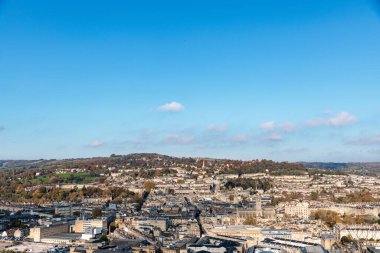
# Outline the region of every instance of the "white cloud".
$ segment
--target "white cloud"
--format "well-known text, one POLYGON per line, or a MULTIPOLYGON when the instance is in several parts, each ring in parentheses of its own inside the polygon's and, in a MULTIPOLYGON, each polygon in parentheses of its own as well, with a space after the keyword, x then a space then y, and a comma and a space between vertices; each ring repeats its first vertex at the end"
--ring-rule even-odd
POLYGON ((92 141, 92 142, 88 144, 88 146, 94 148, 101 147, 106 145, 106 143, 98 140, 96 140, 92 141))
POLYGON ((333 115, 329 118, 319 118, 313 119, 306 121, 306 125, 310 127, 324 126, 339 127, 354 124, 358 122, 358 120, 356 116, 347 112, 341 112, 334 115, 333 115))
POLYGON ((228 125, 225 124, 217 125, 212 124, 208 126, 207 129, 209 132, 222 133, 226 132, 229 128, 228 125))
POLYGON ((228 138, 228 141, 234 143, 246 143, 248 141, 248 137, 245 135, 234 135, 236 136, 232 136, 228 138))
POLYGON ((266 130, 271 130, 275 128, 275 122, 271 121, 266 121, 268 122, 265 122, 260 125, 259 124, 259 128, 266 130))
POLYGON ((169 134, 171 135, 167 135, 165 139, 165 142, 169 144, 191 144, 193 142, 194 138, 193 136, 182 136, 174 134, 169 134))
POLYGON ((297 125, 293 123, 288 122, 280 124, 277 128, 285 132, 291 132, 297 129, 297 125))
POLYGON ((358 120, 356 116, 351 114, 347 112, 341 112, 329 119, 328 123, 332 126, 339 127, 341 126, 353 124, 357 122, 358 120))
POLYGON ((165 112, 176 112, 183 111, 185 108, 182 104, 174 101, 173 102, 167 103, 162 105, 157 108, 158 111, 165 112))
POLYGON ((282 134, 277 133, 273 133, 269 135, 268 134, 267 141, 282 141, 284 139, 282 134))
POLYGON ((278 124, 273 121, 268 121, 263 123, 258 127, 266 131, 266 135, 264 137, 260 137, 261 140, 265 142, 276 142, 283 141, 284 139, 284 134, 287 134, 295 131, 298 127, 296 124, 290 122, 278 123, 278 124))
POLYGON ((296 124, 288 122, 277 124, 273 121, 268 121, 263 123, 258 127, 264 130, 269 131, 276 130, 286 132, 291 132, 295 130, 296 130, 297 126, 296 124))

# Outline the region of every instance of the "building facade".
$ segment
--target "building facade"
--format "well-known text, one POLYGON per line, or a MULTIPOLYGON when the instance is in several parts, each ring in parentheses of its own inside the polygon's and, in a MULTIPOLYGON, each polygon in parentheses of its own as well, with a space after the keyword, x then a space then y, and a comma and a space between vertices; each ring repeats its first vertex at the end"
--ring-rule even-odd
POLYGON ((285 205, 285 215, 289 216, 290 217, 297 217, 303 219, 309 219, 310 215, 309 204, 306 202, 290 202, 285 205))

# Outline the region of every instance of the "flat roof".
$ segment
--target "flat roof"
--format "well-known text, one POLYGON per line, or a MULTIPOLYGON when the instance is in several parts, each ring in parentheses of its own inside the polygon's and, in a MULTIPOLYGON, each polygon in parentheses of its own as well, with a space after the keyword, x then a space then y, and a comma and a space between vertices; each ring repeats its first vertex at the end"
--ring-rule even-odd
POLYGON ((50 235, 52 236, 47 236, 41 239, 71 239, 73 240, 81 238, 82 234, 74 233, 58 233, 60 234, 50 235))

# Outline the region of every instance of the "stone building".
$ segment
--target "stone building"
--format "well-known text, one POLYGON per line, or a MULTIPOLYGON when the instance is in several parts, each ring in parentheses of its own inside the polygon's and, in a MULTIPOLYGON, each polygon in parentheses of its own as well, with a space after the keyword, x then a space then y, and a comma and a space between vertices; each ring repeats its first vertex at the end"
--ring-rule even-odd
POLYGON ((29 238, 33 239, 35 243, 36 242, 41 242, 41 240, 47 237, 62 233, 68 233, 69 231, 69 225, 66 223, 60 222, 62 223, 58 223, 46 226, 42 226, 31 228, 29 234, 29 238))
POLYGON ((286 215, 290 217, 295 217, 303 219, 309 219, 310 214, 309 205, 307 202, 299 202, 294 201, 287 203, 285 206, 285 215, 286 215))

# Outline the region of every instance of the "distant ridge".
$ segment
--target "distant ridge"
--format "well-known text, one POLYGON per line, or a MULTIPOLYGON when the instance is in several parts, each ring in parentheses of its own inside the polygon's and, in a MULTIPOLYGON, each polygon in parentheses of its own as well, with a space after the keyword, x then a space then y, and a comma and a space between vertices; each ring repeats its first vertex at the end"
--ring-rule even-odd
MULTIPOLYGON (((46 159, 32 160, 0 160, 0 168, 4 169, 9 168, 14 168, 18 167, 30 169, 42 167, 55 164, 82 163, 93 163, 109 161, 126 161, 132 159, 160 159, 164 160, 189 161, 200 161, 200 160, 212 162, 221 161, 241 162, 243 160, 233 159, 227 159, 204 157, 178 157, 153 153, 130 153, 132 154, 122 155, 113 154, 108 157, 75 158, 69 159, 52 159, 44 160, 46 159)), ((351 172, 370 173, 380 173, 380 162, 347 163, 325 162, 296 162, 292 164, 302 165, 307 168, 329 170, 339 170, 351 172)), ((246 160, 249 161, 256 161, 254 160, 246 160)))
POLYGON ((300 162, 298 163, 303 165, 307 168, 314 168, 328 170, 342 170, 356 172, 380 173, 380 162, 374 162, 352 163, 345 163, 323 162, 300 162))

